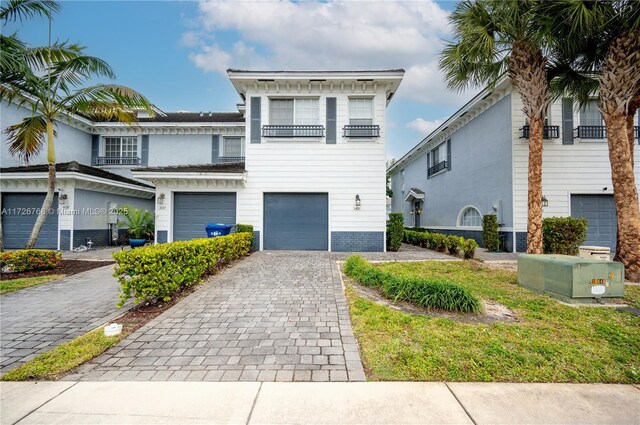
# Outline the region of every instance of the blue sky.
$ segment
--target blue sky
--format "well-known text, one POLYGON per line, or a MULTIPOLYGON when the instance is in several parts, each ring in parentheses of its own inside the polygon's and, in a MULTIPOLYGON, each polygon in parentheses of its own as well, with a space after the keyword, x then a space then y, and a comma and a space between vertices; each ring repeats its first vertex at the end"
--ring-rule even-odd
MULTIPOLYGON (((474 95, 472 90, 462 93, 451 93, 445 87, 437 67, 437 55, 444 39, 451 37, 446 14, 455 6, 455 2, 426 2, 219 2, 203 3, 191 1, 63 1, 61 12, 55 16, 52 29, 53 38, 78 42, 86 46, 88 53, 106 60, 116 71, 117 83, 129 86, 141 92, 164 111, 232 111, 240 100, 223 71, 229 67, 263 69, 365 69, 406 68, 407 75, 388 110, 387 156, 398 158, 474 95)), ((8 26, 3 32, 18 31, 24 40, 34 45, 42 45, 47 43, 47 22, 41 18, 8 26)))

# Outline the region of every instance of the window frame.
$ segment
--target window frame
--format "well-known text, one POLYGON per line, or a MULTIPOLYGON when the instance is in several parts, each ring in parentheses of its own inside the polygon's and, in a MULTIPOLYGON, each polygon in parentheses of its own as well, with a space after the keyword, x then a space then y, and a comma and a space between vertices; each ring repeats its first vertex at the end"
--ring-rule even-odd
POLYGON ((113 136, 103 136, 102 139, 101 153, 103 157, 108 158, 133 158, 131 157, 139 158, 142 156, 140 151, 141 147, 138 136, 128 136, 124 135, 118 136, 113 136), (115 156, 111 156, 107 154, 107 146, 110 139, 112 140, 119 139, 118 148, 119 155, 115 156), (126 156, 123 155, 123 147, 125 140, 128 141, 134 140, 135 144, 135 151, 134 155, 130 155, 126 156))
POLYGON ((349 96, 348 99, 348 121, 349 125, 375 125, 374 122, 375 111, 374 110, 374 97, 368 96, 365 97, 361 96, 349 96), (359 100, 366 100, 370 102, 370 116, 366 117, 364 116, 353 116, 352 113, 351 101, 357 101, 359 100), (370 120, 370 123, 366 124, 359 123, 357 124, 353 123, 352 120, 370 120))
POLYGON ((289 125, 293 126, 302 125, 321 125, 320 112, 320 98, 315 96, 309 97, 302 96, 300 97, 269 97, 269 125, 282 125, 284 126, 289 125), (293 122, 286 124, 275 124, 273 120, 273 112, 274 108, 272 106, 272 101, 292 101, 293 105, 293 122), (296 113, 298 109, 296 105, 298 101, 304 101, 302 100, 315 101, 316 106, 315 111, 315 123, 311 124, 307 123, 303 124, 297 122, 298 118, 298 114, 296 113))
POLYGON ((458 215, 456 226, 460 228, 473 229, 481 229, 482 225, 483 215, 478 208, 473 205, 468 205, 463 207, 458 215), (478 224, 462 224, 467 212, 474 210, 479 216, 479 220, 478 224))
POLYGON ((599 124, 593 124, 584 122, 582 118, 587 118, 584 116, 586 113, 586 106, 580 107, 578 110, 578 118, 579 126, 604 126, 604 120, 602 114, 599 109, 598 104, 598 98, 591 98, 588 102, 589 106, 595 104, 595 108, 600 118, 599 124))
POLYGON ((245 136, 222 136, 222 141, 220 148, 220 157, 224 158, 225 157, 245 157, 245 136), (226 141, 232 139, 239 139, 240 143, 240 155, 227 155, 226 148, 226 144, 225 146, 226 141))

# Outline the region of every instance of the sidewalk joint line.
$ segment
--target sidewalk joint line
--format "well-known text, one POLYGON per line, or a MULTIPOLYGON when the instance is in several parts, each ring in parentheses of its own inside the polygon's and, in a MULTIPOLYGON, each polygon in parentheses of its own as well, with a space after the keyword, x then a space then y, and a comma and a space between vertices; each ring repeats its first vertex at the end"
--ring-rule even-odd
POLYGON ((264 382, 260 382, 260 385, 257 392, 252 405, 247 419, 246 424, 247 425, 250 423, 254 409, 258 399, 263 383, 264 382))
POLYGON ((474 425, 478 425, 470 413, 461 401, 454 392, 449 386, 447 382, 444 382, 445 385, 449 390, 469 418, 473 423, 474 425))
POLYGON ((27 417, 41 408, 45 405, 49 403, 49 402, 63 394, 65 392, 77 385, 80 381, 77 381, 57 394, 53 396, 27 413, 18 419, 17 421, 13 422, 14 425, 17 424, 27 417))

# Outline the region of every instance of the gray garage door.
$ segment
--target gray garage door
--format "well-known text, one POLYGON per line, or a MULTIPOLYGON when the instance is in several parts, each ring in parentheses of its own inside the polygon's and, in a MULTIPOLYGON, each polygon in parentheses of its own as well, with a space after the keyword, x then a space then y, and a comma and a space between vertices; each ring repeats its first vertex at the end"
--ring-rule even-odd
POLYGON ((206 237, 205 226, 211 223, 236 224, 236 193, 174 193, 174 208, 173 237, 174 241, 206 237))
POLYGON ((264 249, 295 250, 328 250, 328 197, 326 193, 264 193, 264 249))
POLYGON ((612 195, 571 195, 571 213, 573 217, 585 217, 588 221, 587 238, 584 245, 609 246, 614 252, 616 243, 616 228, 617 224, 616 217, 614 200, 612 195))
MULTIPOLYGON (((46 194, 34 193, 6 193, 2 195, 2 226, 4 234, 4 247, 10 249, 19 249, 24 247, 30 235, 46 194)), ((35 246, 36 248, 47 249, 57 249, 58 225, 57 209, 58 205, 56 193, 52 206, 53 214, 48 215, 43 225, 35 246)))

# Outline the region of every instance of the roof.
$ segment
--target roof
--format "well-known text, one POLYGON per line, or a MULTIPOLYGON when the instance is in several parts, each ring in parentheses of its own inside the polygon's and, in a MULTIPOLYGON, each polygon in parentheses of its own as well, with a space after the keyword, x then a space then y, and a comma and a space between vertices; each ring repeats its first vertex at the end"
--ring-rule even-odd
POLYGON ((163 116, 158 114, 151 118, 139 118, 139 122, 189 122, 223 122, 244 123, 245 121, 243 114, 236 112, 164 112, 163 116))
POLYGON ((227 69, 227 73, 241 73, 264 74, 318 74, 318 73, 325 74, 361 74, 384 73, 403 73, 406 71, 401 68, 396 69, 376 70, 271 70, 273 71, 265 70, 246 70, 229 68, 231 69, 227 69))
POLYGON ((417 194, 425 194, 425 192, 417 188, 410 188, 410 192, 411 191, 417 194))
POLYGON ((227 173, 244 173, 245 169, 245 165, 244 162, 234 162, 232 163, 204 164, 191 165, 169 166, 156 167, 136 168, 134 172, 204 172, 227 173))
MULTIPOLYGON (((153 188, 153 186, 104 170, 100 168, 88 166, 74 161, 56 164, 56 172, 77 172, 83 174, 107 179, 119 182, 141 186, 147 188, 153 188)), ((4 174, 11 173, 15 173, 48 172, 48 164, 40 164, 36 165, 31 165, 11 167, 0 168, 0 173, 4 174)))

